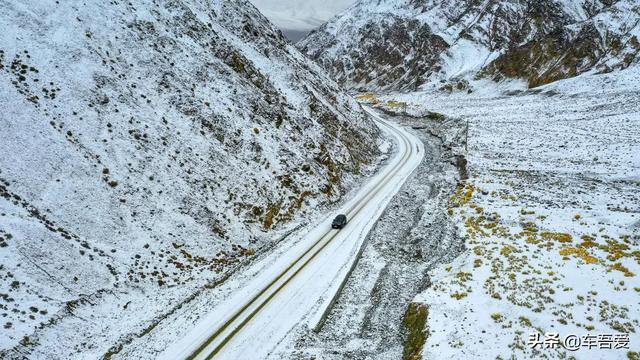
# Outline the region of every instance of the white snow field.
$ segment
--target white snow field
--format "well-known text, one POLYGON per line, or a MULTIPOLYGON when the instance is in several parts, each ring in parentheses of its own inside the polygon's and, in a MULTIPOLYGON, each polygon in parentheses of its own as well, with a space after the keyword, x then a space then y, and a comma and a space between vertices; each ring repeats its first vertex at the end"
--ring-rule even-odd
POLYGON ((427 110, 434 111, 469 122, 468 166, 471 178, 450 199, 449 214, 458 224, 468 249, 462 256, 430 273, 433 285, 414 300, 428 306, 427 338, 423 351, 424 359, 473 358, 532 358, 635 359, 640 348, 640 90, 640 68, 633 67, 623 71, 599 75, 585 75, 526 91, 485 91, 480 94, 417 93, 391 96, 386 98, 408 102, 408 113, 419 114, 427 110), (577 348, 530 346, 528 337, 556 333, 562 339, 574 334, 582 344, 577 348))
POLYGON ((329 214, 303 236, 297 240, 284 243, 276 250, 251 266, 247 270, 226 282, 216 291, 224 295, 209 301, 216 302, 214 310, 202 317, 192 329, 185 322, 179 325, 182 338, 161 354, 162 359, 205 358, 215 351, 219 359, 269 359, 271 354, 293 337, 289 335, 297 329, 317 326, 326 310, 354 263, 368 233, 392 198, 423 158, 424 150, 422 142, 406 130, 385 121, 373 112, 368 111, 381 125, 382 130, 397 140, 398 146, 397 151, 384 170, 374 177, 335 213, 329 214), (213 339, 209 338, 231 317, 242 310, 252 298, 264 288, 269 288, 228 327, 213 339), (331 230, 331 222, 336 213, 346 213, 350 219, 348 225, 342 230, 331 230), (279 274, 295 263, 285 276, 278 278, 279 274), (260 311, 254 316, 248 316, 255 309, 260 311), (238 326, 247 320, 249 321, 237 331, 238 326), (316 249, 323 247, 315 256, 316 249), (268 286, 276 278, 275 284, 268 286), (296 263, 297 258, 303 259, 296 263))

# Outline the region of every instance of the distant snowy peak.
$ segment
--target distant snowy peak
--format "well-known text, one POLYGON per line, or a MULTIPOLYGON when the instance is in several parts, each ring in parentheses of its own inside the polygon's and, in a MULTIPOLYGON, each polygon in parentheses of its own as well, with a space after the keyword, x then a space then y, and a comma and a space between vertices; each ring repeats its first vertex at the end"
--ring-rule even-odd
POLYGON ((321 2, 292 0, 251 0, 252 3, 270 20, 281 29, 288 30, 307 31, 320 26, 340 11, 348 7, 351 0, 330 0, 321 2))
POLYGON ((299 48, 326 68, 341 83, 354 89, 413 89, 427 85, 466 88, 469 81, 483 77, 498 80, 506 78, 522 78, 532 87, 589 71, 610 71, 637 63, 640 50, 640 0, 542 0, 538 1, 516 0, 491 1, 465 0, 452 1, 438 0, 390 0, 368 1, 362 0, 312 33, 298 44, 299 48))

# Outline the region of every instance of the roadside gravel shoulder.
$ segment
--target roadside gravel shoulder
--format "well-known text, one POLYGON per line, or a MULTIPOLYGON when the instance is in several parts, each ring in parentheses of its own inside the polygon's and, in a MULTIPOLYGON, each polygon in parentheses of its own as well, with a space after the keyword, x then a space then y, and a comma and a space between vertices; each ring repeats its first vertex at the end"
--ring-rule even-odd
POLYGON ((273 354, 277 357, 285 356, 296 358, 313 356, 324 359, 362 358, 399 359, 402 355, 406 332, 403 322, 404 315, 413 298, 428 287, 430 282, 427 272, 439 264, 449 262, 464 250, 462 240, 456 236, 458 230, 447 214, 447 203, 460 179, 460 172, 456 166, 463 130, 458 122, 452 121, 445 123, 429 119, 387 115, 392 121, 396 121, 410 128, 423 142, 427 153, 423 161, 392 201, 368 237, 362 256, 319 333, 309 330, 301 333, 295 349, 290 349, 287 354, 273 354))

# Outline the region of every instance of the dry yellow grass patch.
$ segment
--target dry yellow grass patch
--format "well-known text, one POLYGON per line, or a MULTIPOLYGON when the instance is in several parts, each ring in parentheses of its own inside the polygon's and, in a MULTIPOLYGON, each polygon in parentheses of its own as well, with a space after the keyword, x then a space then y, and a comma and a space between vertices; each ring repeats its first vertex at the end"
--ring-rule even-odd
POLYGON ((581 259, 587 264, 594 264, 599 263, 598 259, 587 252, 585 248, 579 247, 565 247, 560 250, 560 255, 567 257, 571 255, 575 255, 577 257, 581 259))

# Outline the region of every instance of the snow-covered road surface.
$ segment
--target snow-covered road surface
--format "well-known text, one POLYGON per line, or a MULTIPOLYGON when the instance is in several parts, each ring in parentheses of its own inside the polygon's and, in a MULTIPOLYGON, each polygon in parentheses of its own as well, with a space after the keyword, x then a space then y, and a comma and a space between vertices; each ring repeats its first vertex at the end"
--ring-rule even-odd
POLYGON ((206 359, 215 357, 227 359, 260 359, 269 357, 297 326, 315 327, 319 323, 356 259, 367 235, 394 195, 421 161, 424 155, 423 144, 418 138, 398 126, 388 122, 371 110, 367 110, 383 130, 397 141, 397 151, 384 169, 371 180, 337 212, 347 214, 349 222, 343 230, 332 230, 330 224, 336 213, 329 214, 303 238, 285 251, 278 251, 253 265, 246 272, 254 274, 246 283, 236 289, 181 340, 169 346, 160 358, 173 359, 206 359))

